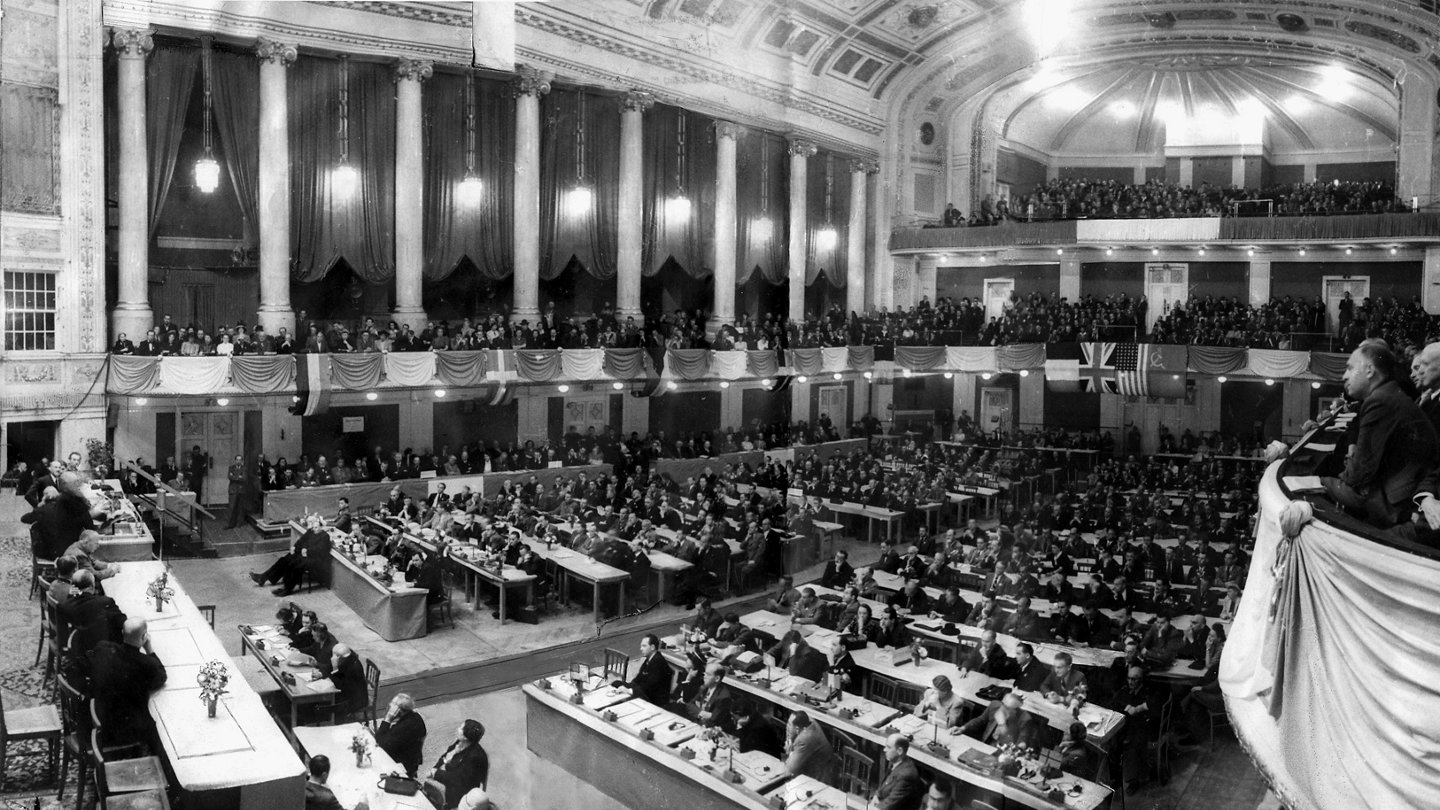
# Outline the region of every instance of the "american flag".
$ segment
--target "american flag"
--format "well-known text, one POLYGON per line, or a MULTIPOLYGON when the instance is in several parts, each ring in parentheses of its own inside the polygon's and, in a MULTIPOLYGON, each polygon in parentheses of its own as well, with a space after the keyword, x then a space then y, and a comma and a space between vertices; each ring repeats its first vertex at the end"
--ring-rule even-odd
POLYGON ((1149 357, 1147 352, 1142 352, 1136 343, 1121 343, 1116 346, 1112 359, 1116 373, 1114 382, 1115 392, 1122 395, 1149 396, 1148 373, 1149 357))

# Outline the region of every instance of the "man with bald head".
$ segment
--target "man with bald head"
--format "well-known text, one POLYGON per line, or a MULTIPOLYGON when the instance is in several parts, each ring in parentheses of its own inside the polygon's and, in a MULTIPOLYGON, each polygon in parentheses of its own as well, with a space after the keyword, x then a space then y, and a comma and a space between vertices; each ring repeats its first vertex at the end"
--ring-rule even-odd
POLYGON ((1383 341, 1365 341, 1349 356, 1344 376, 1346 396, 1362 402, 1355 423, 1356 433, 1340 477, 1325 476, 1321 480, 1327 494, 1338 503, 1379 528, 1389 528, 1408 519, 1416 506, 1412 500, 1425 476, 1431 473, 1440 450, 1440 436, 1417 404, 1406 397, 1395 380, 1398 372, 1396 356, 1383 341))
POLYGON ((92 510, 83 493, 85 477, 77 472, 59 472, 54 484, 58 492, 57 496, 41 502, 34 512, 21 518, 26 522, 35 524, 32 534, 32 546, 39 556, 50 559, 62 556, 68 548, 78 540, 84 531, 97 529, 97 521, 103 521, 105 513, 99 510, 92 510))
POLYGON ((358 655, 347 644, 337 643, 333 649, 329 678, 339 693, 337 704, 339 714, 352 717, 356 716, 368 705, 369 696, 363 668, 358 655))
POLYGON ((873 810, 919 810, 923 800, 926 787, 913 760, 908 755, 910 739, 896 732, 888 737, 884 749, 884 755, 889 767, 869 806, 873 810))
POLYGON ((137 617, 124 620, 121 642, 101 641, 90 654, 90 670, 91 692, 97 701, 96 709, 101 721, 102 739, 106 744, 120 746, 150 741, 156 730, 149 712, 148 701, 151 694, 165 684, 167 676, 164 665, 150 648, 147 621, 137 617))

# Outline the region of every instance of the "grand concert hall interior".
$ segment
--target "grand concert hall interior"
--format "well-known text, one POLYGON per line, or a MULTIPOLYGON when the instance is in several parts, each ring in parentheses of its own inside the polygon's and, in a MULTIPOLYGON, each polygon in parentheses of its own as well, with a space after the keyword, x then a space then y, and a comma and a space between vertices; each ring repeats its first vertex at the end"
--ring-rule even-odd
POLYGON ((1386 808, 1435 806, 1440 790, 1435 584, 1440 575, 1440 160, 1440 7, 1435 0, 499 0, 448 1, 0 0, 0 645, 0 805, 218 810, 529 808, 1386 808))

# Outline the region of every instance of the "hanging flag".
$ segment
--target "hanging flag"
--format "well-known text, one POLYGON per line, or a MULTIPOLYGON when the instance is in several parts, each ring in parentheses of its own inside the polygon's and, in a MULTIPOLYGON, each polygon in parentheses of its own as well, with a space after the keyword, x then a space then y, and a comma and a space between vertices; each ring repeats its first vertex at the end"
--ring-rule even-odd
POLYGON ((329 354, 317 353, 302 353, 294 355, 297 363, 297 401, 291 412, 304 416, 310 416, 327 412, 329 407, 332 387, 331 378, 331 359, 329 354))
POLYGON ((1148 357, 1148 383, 1150 396, 1175 399, 1185 398, 1188 374, 1187 366, 1188 356, 1188 346, 1181 345, 1155 344, 1143 347, 1143 351, 1148 357))
POLYGON ((1093 393, 1115 393, 1115 367, 1113 359, 1117 344, 1109 342, 1081 343, 1083 358, 1080 370, 1081 390, 1093 393))
POLYGON ((1149 353, 1141 351, 1136 343, 1122 343, 1115 347, 1112 357, 1115 374, 1113 384, 1115 393, 1134 396, 1149 396, 1149 383, 1148 379, 1149 353))
POLYGON ((1046 356, 1044 371, 1047 389, 1058 392, 1079 392, 1083 390, 1080 371, 1082 354, 1079 343, 1055 343, 1046 345, 1046 356))

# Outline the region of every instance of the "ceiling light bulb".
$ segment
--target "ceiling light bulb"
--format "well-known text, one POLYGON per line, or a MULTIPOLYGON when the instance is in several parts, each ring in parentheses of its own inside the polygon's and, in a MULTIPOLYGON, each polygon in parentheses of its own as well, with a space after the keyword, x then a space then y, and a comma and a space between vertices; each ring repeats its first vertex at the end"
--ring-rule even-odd
POLYGON ((210 194, 218 188, 220 177, 220 168, 218 162, 212 157, 207 155, 197 161, 194 168, 194 175, 197 188, 203 193, 210 194))
POLYGON ((1018 372, 1019 376, 1023 378, 1030 376, 1030 371, 1027 369, 1023 369, 1018 372))
POLYGON ((1312 389, 1316 389, 1317 390, 1321 387, 1321 383, 1317 381, 1311 383, 1312 389))
POLYGON ((1114 251, 1113 248, 1107 248, 1105 252, 1107 256, 1113 256, 1114 251))
POLYGON ((138 406, 144 406, 148 404, 148 398, 144 397, 136 397, 134 403, 138 406))
POLYGON ((216 400, 216 404, 220 407, 225 407, 229 405, 229 399, 222 397, 216 400))
POLYGON ((948 379, 953 379, 954 376, 953 372, 945 372, 943 376, 944 376, 945 379, 950 380, 948 379))
POLYGON ((1224 384, 1227 380, 1228 379, 1225 375, 1221 375, 1217 377, 1217 383, 1224 384))
POLYGON ((838 241, 838 233, 832 228, 827 227, 817 232, 816 237, 817 247, 822 250, 830 250, 834 248, 838 241))
POLYGON ((612 388, 615 390, 624 390, 624 383, 619 381, 612 382, 612 388))
POLYGON ((980 375, 983 380, 987 380, 987 381, 991 379, 993 375, 989 372, 984 372, 980 375))
POLYGON ((365 393, 366 400, 370 401, 374 401, 378 399, 378 394, 373 391, 365 393))
MULTIPOLYGON (((833 378, 837 381, 843 380, 843 374, 839 372, 835 372, 833 378)), ((868 372, 867 377, 868 379, 868 372)))
POLYGON ((332 173, 332 190, 334 195, 339 198, 348 198, 354 193, 358 183, 358 173, 355 168, 347 163, 342 163, 335 168, 332 173))
POLYGON ((1352 255, 1353 253, 1353 249, 1348 247, 1345 250, 1346 255, 1352 255))
POLYGON ((673 380, 667 382, 667 388, 670 390, 678 390, 678 383, 673 380))
POLYGON ((687 222, 691 214, 691 201, 686 197, 677 195, 666 200, 665 205, 665 211, 667 219, 670 219, 677 223, 687 222))
MULTIPOLYGON (((869 371, 865 371, 863 376, 867 381, 873 379, 873 373, 869 371)), ((837 380, 839 376, 837 373, 837 380)))
POLYGON ((1275 380, 1272 378, 1268 378, 1264 380, 1266 386, 1272 386, 1275 384, 1275 380))
POLYGON ((730 386, 730 382, 726 381, 721 381, 718 386, 723 389, 728 389, 730 386))
POLYGON ((563 394, 568 392, 570 390, 570 386, 563 383, 557 386, 558 391, 563 394))
POLYGON ((592 192, 588 187, 579 186, 569 190, 565 195, 565 204, 566 212, 571 216, 582 216, 590 212, 593 196, 592 192))
POLYGON ((796 378, 798 382, 803 384, 808 382, 808 376, 804 375, 800 375, 796 378))
POLYGON ((1159 250, 1158 252, 1158 248, 1152 248, 1151 252, 1153 257, 1154 256, 1158 256, 1159 250))
POLYGON ((1299 248, 1298 255, 1303 256, 1305 256, 1307 251, 1303 248, 1299 248))
POLYGON ((436 389, 434 392, 434 396, 437 398, 443 398, 447 395, 447 391, 444 389, 436 389))
POLYGON ((1392 246, 1389 250, 1390 255, 1396 255, 1398 251, 1398 249, 1392 246))
POLYGON ((773 234, 773 223, 769 218, 765 217, 755 219, 752 223, 750 234, 752 239, 758 241, 767 241, 771 239, 773 234))
POLYGON ((468 173, 459 185, 457 196, 461 202, 468 204, 474 204, 479 202, 483 193, 483 182, 479 177, 468 173))

